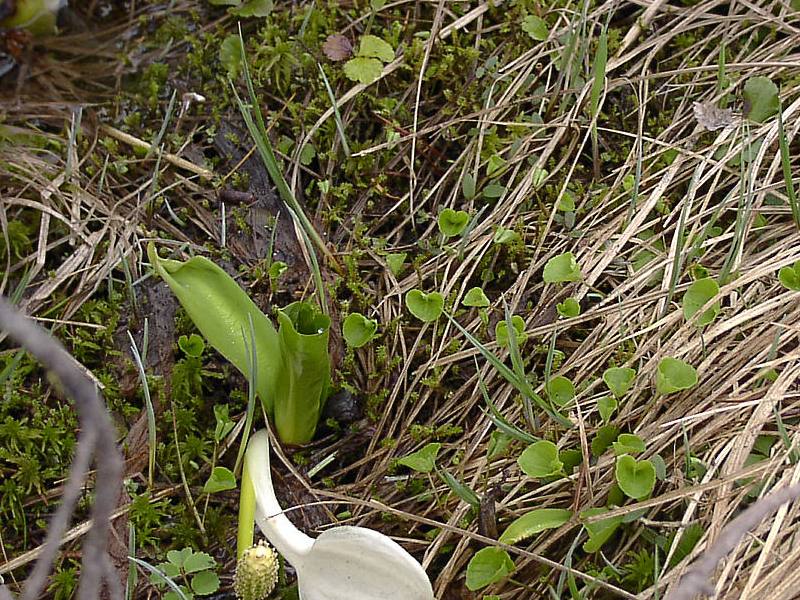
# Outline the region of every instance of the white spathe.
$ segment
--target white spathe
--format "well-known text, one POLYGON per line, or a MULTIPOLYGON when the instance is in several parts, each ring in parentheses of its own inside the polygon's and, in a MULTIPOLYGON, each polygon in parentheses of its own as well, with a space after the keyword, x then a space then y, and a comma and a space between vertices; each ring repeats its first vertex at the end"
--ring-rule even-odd
POLYGON ((270 542, 296 570, 301 600, 433 600, 434 596, 430 582, 422 566, 398 544, 385 535, 373 530, 361 527, 341 526, 328 529, 315 539, 308 536, 293 525, 283 512, 277 501, 271 479, 268 434, 264 429, 251 436, 245 458, 256 496, 256 523, 270 542))

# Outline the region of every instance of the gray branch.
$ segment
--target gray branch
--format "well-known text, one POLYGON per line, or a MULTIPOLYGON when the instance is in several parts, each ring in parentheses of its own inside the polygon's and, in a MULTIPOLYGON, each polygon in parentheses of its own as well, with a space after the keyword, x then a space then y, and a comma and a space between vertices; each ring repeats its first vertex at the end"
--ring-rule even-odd
POLYGON ((710 580, 719 562, 734 549, 746 533, 755 527, 779 508, 782 504, 800 497, 800 484, 782 489, 760 499, 732 521, 724 528, 716 542, 697 560, 693 563, 689 570, 682 578, 678 586, 667 596, 665 600, 691 600, 698 594, 714 595, 714 587, 710 584, 710 580))
MULTIPOLYGON (((91 512, 92 524, 84 543, 81 576, 78 593, 79 600, 96 600, 99 596, 106 569, 111 517, 121 491, 123 459, 116 442, 113 424, 104 402, 94 383, 86 376, 78 363, 55 338, 34 322, 17 311, 4 297, 0 296, 0 329, 20 344, 46 368, 57 377, 66 395, 74 400, 78 414, 80 426, 77 449, 63 493, 61 504, 50 522, 43 551, 25 584, 20 600, 36 600, 41 597, 61 540, 69 524, 73 511, 81 492, 93 455, 96 467, 95 501, 91 512)), ((113 598, 121 598, 119 585, 109 582, 113 598)), ((10 598, 8 590, 0 586, 0 599, 10 598)))

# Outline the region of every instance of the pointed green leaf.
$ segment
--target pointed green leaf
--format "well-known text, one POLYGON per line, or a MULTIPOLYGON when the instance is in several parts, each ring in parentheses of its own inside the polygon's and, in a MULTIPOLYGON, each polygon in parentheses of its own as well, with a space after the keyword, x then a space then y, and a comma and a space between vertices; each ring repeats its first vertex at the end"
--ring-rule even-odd
POLYGON ((508 526, 499 539, 500 542, 511 545, 528 538, 544 530, 549 529, 557 528, 569 521, 572 515, 571 511, 563 509, 546 508, 544 509, 535 509, 516 519, 508 526))
POLYGON ((515 570, 515 566, 507 551, 494 547, 487 547, 478 551, 468 563, 466 575, 466 586, 471 591, 481 589, 502 580, 515 570))
POLYGON ((419 450, 397 460, 398 464, 408 467, 419 472, 428 473, 434 470, 436 458, 442 444, 434 442, 428 444, 419 450))
POLYGON ((484 308, 489 306, 491 303, 481 287, 473 287, 466 293, 462 301, 462 305, 470 307, 477 307, 484 308))
POLYGON ((203 487, 203 493, 210 494, 233 489, 237 487, 236 479, 233 473, 226 467, 216 466, 203 487))

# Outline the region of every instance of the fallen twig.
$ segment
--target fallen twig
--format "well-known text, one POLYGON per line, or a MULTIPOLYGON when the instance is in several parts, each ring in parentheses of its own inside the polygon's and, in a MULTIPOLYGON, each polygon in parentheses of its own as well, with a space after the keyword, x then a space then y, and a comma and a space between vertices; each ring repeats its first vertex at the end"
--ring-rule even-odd
MULTIPOLYGON (((113 425, 102 398, 95 385, 85 374, 80 366, 59 342, 33 321, 17 311, 4 297, 0 296, 0 328, 29 351, 43 366, 56 375, 66 394, 74 400, 80 421, 80 431, 77 448, 60 506, 52 518, 42 553, 24 586, 21 600, 35 600, 42 595, 58 548, 80 494, 93 456, 95 457, 97 473, 94 504, 92 508, 92 526, 83 547, 82 571, 78 594, 79 600, 94 600, 99 597, 103 579, 108 583, 111 598, 121 598, 121 587, 118 581, 114 581, 107 552, 111 517, 121 489, 123 460, 116 443, 113 425)), ((0 585, 0 599, 10 598, 8 590, 0 585)))

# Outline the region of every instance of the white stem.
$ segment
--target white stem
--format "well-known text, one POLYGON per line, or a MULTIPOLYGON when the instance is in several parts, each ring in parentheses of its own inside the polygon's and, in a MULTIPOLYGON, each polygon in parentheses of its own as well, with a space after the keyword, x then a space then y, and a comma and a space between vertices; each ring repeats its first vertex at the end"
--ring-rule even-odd
POLYGON ((276 498, 271 478, 269 452, 269 438, 266 430, 261 430, 251 435, 247 448, 245 459, 256 497, 256 523, 270 542, 284 558, 298 570, 302 568, 302 563, 312 548, 314 540, 295 527, 284 513, 276 498))

